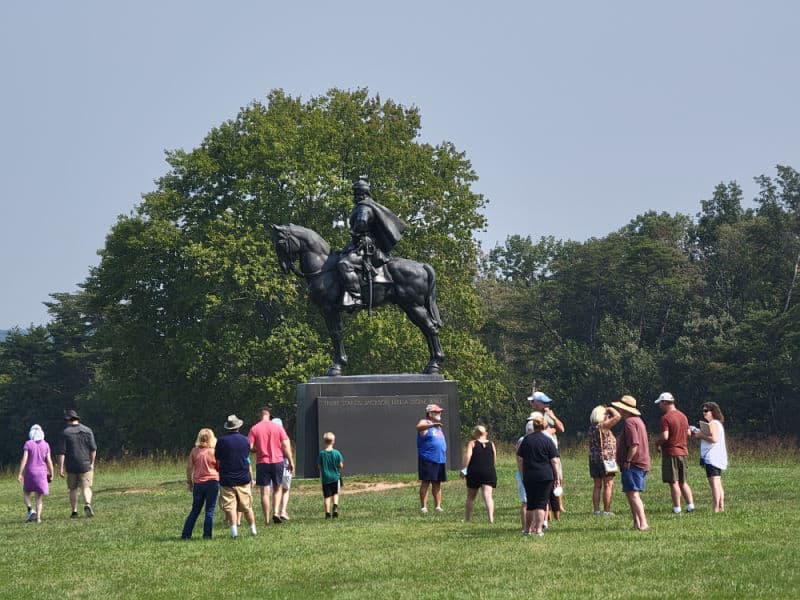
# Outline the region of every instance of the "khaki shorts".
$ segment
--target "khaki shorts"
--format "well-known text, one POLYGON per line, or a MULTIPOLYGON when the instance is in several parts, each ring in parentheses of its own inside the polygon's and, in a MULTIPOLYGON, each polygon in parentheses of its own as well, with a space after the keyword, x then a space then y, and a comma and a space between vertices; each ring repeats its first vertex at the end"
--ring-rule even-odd
POLYGON ((250 483, 238 486, 224 486, 220 488, 220 503, 223 511, 230 512, 246 512, 252 509, 252 489, 250 483))
POLYGON ((90 488, 93 486, 93 469, 83 473, 75 473, 67 472, 67 481, 68 489, 70 490, 90 488))
POLYGON ((662 455, 662 482, 667 483, 673 483, 677 482, 684 483, 687 479, 688 464, 687 456, 672 456, 662 455))

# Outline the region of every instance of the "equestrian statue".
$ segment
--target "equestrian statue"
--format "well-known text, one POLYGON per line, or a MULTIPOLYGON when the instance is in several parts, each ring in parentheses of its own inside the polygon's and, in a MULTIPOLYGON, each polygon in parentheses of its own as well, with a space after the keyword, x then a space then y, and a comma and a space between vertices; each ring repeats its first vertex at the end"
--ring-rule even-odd
POLYGON ((389 302, 400 307, 425 336, 429 351, 429 360, 423 373, 439 374, 444 357, 438 333, 442 324, 436 300, 436 276, 431 265, 389 255, 407 228, 406 224, 389 209, 371 198, 369 182, 362 176, 353 185, 354 205, 349 218, 350 240, 342 251, 331 253, 329 244, 313 230, 297 225, 272 225, 272 236, 281 269, 286 274, 292 272, 306 280, 311 301, 318 306, 325 320, 333 345, 333 363, 327 372, 328 376, 340 376, 348 361, 342 341, 341 313, 373 308, 389 302), (294 264, 299 261, 299 270, 294 264))

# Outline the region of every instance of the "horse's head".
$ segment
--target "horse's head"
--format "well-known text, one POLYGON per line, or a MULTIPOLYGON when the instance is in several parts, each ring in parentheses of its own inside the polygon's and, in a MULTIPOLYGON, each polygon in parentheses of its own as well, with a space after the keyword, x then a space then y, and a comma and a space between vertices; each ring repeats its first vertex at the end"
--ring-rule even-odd
POLYGON ((297 243, 291 233, 289 226, 271 224, 271 236, 274 243, 276 252, 281 270, 284 274, 288 274, 292 269, 293 262, 292 255, 297 252, 297 243))

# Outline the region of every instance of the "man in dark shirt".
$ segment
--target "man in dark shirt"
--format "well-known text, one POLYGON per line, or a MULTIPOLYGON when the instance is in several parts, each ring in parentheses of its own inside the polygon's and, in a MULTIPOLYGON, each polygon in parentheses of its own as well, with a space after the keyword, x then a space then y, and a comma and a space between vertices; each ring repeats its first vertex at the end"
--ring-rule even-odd
POLYGON ((215 456, 219 462, 220 485, 221 491, 220 495, 222 508, 231 524, 231 535, 234 539, 238 537, 238 512, 243 512, 253 535, 257 533, 254 514, 252 508, 251 474, 249 457, 250 451, 250 443, 247 437, 238 432, 244 422, 234 414, 229 415, 224 427, 227 433, 218 440, 215 450, 215 456))
POLYGON ((62 432, 56 452, 59 462, 59 475, 63 478, 66 474, 71 506, 71 518, 77 518, 78 488, 82 490, 85 503, 84 510, 87 517, 94 517, 92 506, 92 488, 97 446, 91 429, 80 423, 80 418, 74 409, 66 410, 64 416, 67 426, 62 432))

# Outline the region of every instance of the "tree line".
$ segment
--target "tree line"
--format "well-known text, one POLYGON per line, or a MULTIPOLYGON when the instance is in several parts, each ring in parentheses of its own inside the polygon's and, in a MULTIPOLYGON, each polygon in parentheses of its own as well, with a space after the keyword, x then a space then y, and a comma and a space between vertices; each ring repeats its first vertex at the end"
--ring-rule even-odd
MULTIPOLYGON (((499 440, 518 436, 532 382, 556 399, 555 408, 572 433, 583 431, 592 406, 631 392, 646 406, 665 388, 687 409, 715 399, 729 412, 732 428, 751 433, 796 434, 799 419, 790 409, 798 390, 796 281, 800 251, 800 177, 792 168, 779 166, 775 177, 760 176, 755 208, 745 208, 738 184, 720 184, 695 216, 646 213, 603 238, 580 242, 516 235, 484 254, 474 236, 487 225, 481 211, 487 200, 470 187, 478 178, 465 154, 446 141, 435 145, 420 142, 421 112, 363 91, 333 90, 305 102, 276 90, 209 132, 197 149, 167 152, 168 171, 129 215, 120 216, 109 232, 97 267, 92 268, 77 293, 54 293, 48 303, 49 324, 11 332, 0 344, 0 421, 11 434, 0 441, 0 463, 17 461, 24 431, 37 421, 52 435, 60 429, 63 408, 76 407, 110 456, 186 449, 200 426, 218 426, 230 412, 249 420, 261 404, 271 404, 292 430, 296 384, 324 373, 330 357, 325 324, 306 300, 303 281, 281 275, 269 235, 271 223, 296 223, 315 229, 337 249, 345 245, 353 179, 367 173, 376 199, 389 206, 411 226, 393 254, 431 263, 437 272, 446 376, 458 381, 463 426, 485 423, 499 440)), ((345 333, 352 374, 420 372, 426 361, 425 340, 397 309, 346 318, 345 333)))

